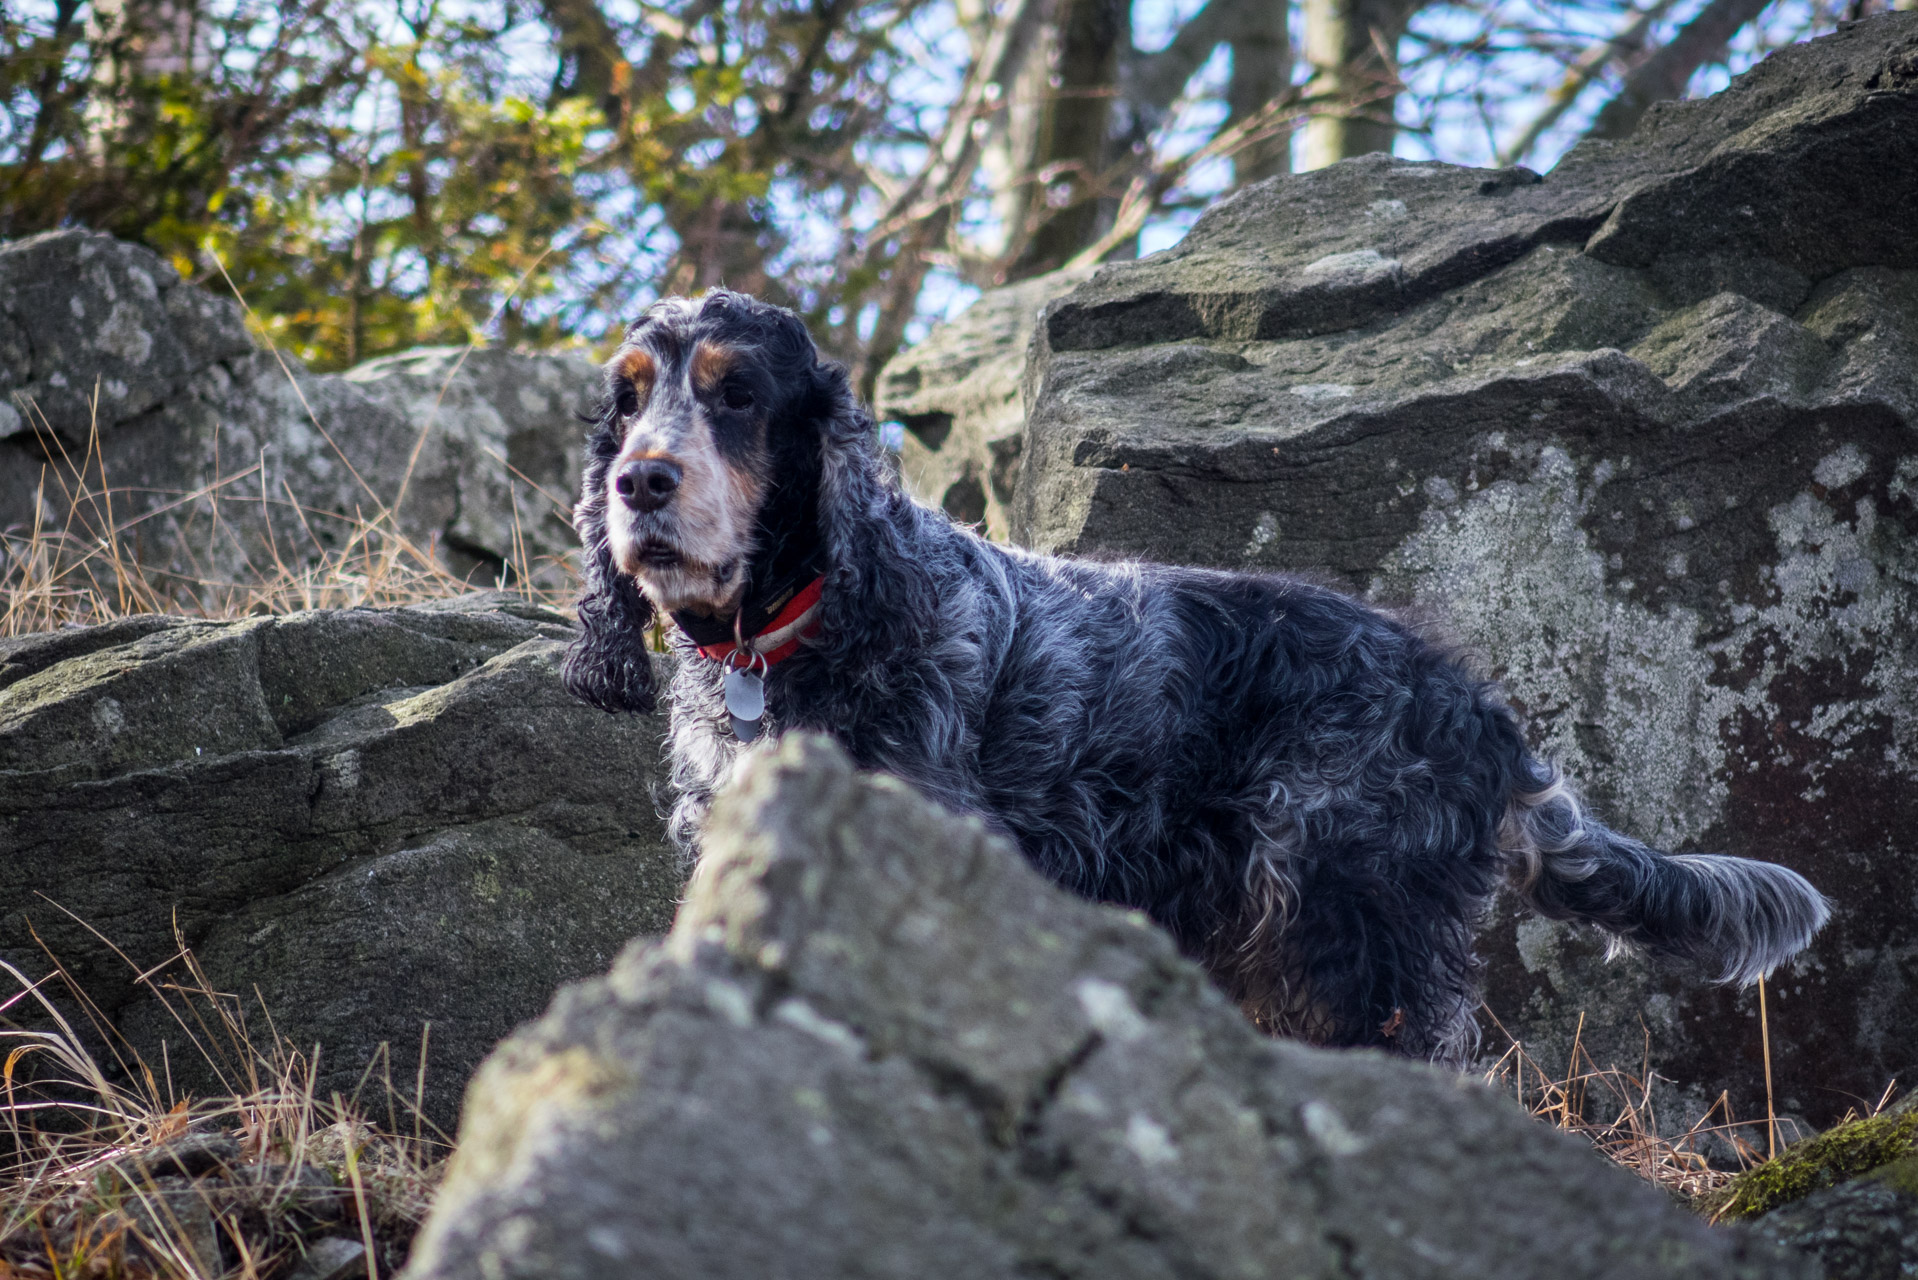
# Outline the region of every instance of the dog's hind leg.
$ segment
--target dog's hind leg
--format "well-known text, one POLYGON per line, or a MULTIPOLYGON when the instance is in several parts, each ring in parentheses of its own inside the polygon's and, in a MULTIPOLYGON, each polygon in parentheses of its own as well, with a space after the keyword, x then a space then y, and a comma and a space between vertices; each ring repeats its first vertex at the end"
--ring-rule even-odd
POLYGON ((1388 876, 1386 863, 1356 851, 1342 850, 1311 860, 1311 870, 1301 878, 1299 905, 1286 936, 1297 1007, 1308 1014, 1303 1037, 1328 1046, 1369 1046, 1412 1057, 1462 1065, 1476 1048, 1479 963, 1472 950, 1472 925, 1479 903, 1440 901, 1404 878, 1388 876))
POLYGON ((1202 948, 1200 958, 1216 983, 1258 1027, 1271 1034, 1312 1041, 1324 1039, 1327 1029, 1325 1014, 1309 1000, 1298 971, 1291 932, 1298 906, 1298 891, 1292 876, 1289 851, 1273 841, 1261 840, 1248 859, 1235 905, 1202 948))

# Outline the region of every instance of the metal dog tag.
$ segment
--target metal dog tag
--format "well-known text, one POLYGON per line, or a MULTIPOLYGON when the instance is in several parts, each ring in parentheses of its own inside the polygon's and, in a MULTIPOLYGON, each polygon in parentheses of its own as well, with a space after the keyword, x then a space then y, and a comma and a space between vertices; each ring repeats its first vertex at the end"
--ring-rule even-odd
POLYGON ((758 736, 765 705, 762 677, 750 669, 742 670, 728 666, 723 681, 724 700, 731 719, 734 733, 741 741, 750 742, 758 736))

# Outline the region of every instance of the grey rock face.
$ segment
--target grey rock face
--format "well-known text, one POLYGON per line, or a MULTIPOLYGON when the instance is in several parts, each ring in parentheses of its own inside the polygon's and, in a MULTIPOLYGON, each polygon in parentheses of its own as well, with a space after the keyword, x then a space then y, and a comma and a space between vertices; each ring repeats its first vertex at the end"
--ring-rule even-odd
POLYGON ((912 495, 966 523, 982 523, 987 536, 1003 540, 1009 528, 1008 512, 1020 469, 1024 421, 1019 389, 1027 346, 1041 308, 1091 276, 1090 269, 1062 270, 985 293, 953 321, 936 326, 926 340, 896 356, 882 369, 875 392, 875 411, 881 420, 899 421, 908 431, 901 456, 902 477, 912 495))
POLYGON ((569 621, 509 597, 483 594, 436 606, 310 613, 218 625, 163 618, 0 641, 0 953, 30 973, 45 967, 35 932, 152 1062, 164 1038, 176 1082, 210 1086, 181 1029, 134 987, 128 964, 155 965, 175 951, 175 927, 222 991, 260 993, 278 1028, 298 1046, 323 1045, 321 1089, 350 1091, 381 1041, 391 1044, 395 1078, 412 1081, 424 1022, 432 1022, 428 1112, 450 1124, 466 1075, 503 1034, 541 1008, 559 983, 601 970, 632 935, 664 931, 676 904, 682 869, 664 839, 652 793, 663 726, 648 717, 608 717, 569 698, 557 678, 569 621))
POLYGON ((1918 1272, 1918 1158, 1908 1158, 1873 1173, 1821 1191, 1763 1216, 1752 1225, 1756 1235, 1818 1258, 1829 1280, 1903 1280, 1918 1272))
MULTIPOLYGON (((1500 679, 1541 750, 1560 761, 1609 822, 1662 847, 1743 853, 1793 866, 1835 899, 1834 925, 1772 985, 1771 1027, 1781 1109, 1822 1122, 1918 1068, 1918 1026, 1896 1013, 1918 997, 1918 926, 1910 909, 1918 803, 1918 104, 1918 14, 1896 13, 1779 53, 1713 99, 1660 107, 1627 142, 1581 144, 1550 177, 1367 158, 1249 188, 1206 214, 1179 247, 1136 263, 1109 266, 1044 312, 1026 372, 1027 430, 1013 536, 1042 550, 1329 574, 1349 588, 1444 624, 1500 679)), ((1605 1061, 1638 1064, 1649 1032, 1656 1067, 1749 1117, 1765 1110, 1755 998, 1625 962, 1604 965, 1598 940, 1507 911, 1484 942, 1490 1007, 1551 1068, 1563 1064, 1582 1012, 1584 1045, 1605 1061)))
POLYGON ((539 581, 556 585, 567 576, 557 565, 575 543, 567 518, 585 429, 576 416, 597 392, 597 371, 580 357, 426 349, 367 363, 343 376, 310 374, 295 360, 252 349, 237 303, 185 284, 157 254, 98 233, 54 232, 0 245, 0 527, 22 536, 35 525, 97 538, 111 523, 145 571, 159 579, 256 581, 284 563, 297 567, 347 543, 357 522, 396 507, 398 531, 422 547, 433 547, 451 570, 491 583, 498 568, 516 557, 531 564, 539 581), (71 492, 82 484, 90 493, 113 490, 111 519, 104 499, 81 501, 74 521, 71 492))
POLYGON ((894 780, 859 776, 830 743, 792 738, 754 754, 715 811, 701 865, 670 938, 628 950, 608 976, 571 987, 490 1059, 472 1085, 455 1159, 406 1277, 788 1276, 1367 1277, 1786 1276, 1797 1262, 1702 1223, 1569 1137, 1534 1123, 1502 1098, 1456 1076, 1367 1053, 1337 1054, 1262 1038, 1141 918, 1076 900, 1048 884, 974 820, 951 817, 894 780))
POLYGON ((582 357, 453 348, 423 348, 362 363, 343 376, 419 433, 429 426, 414 482, 453 497, 452 515, 436 528, 448 561, 463 573, 495 566, 521 548, 542 582, 558 583, 566 577, 557 562, 577 550, 569 515, 580 469, 586 425, 579 418, 599 389, 599 370, 582 357))

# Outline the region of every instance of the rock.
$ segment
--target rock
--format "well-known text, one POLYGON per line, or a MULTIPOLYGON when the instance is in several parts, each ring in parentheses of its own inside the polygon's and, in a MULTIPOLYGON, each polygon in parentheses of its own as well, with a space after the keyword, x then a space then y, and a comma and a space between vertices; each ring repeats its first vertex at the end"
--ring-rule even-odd
POLYGON ((578 355, 529 355, 509 351, 423 348, 362 363, 343 376, 418 432, 431 425, 415 481, 446 490, 453 498, 453 517, 435 530, 455 571, 502 570, 507 560, 543 561, 535 581, 557 584, 566 578, 557 562, 575 553, 578 539, 570 522, 570 508, 582 465, 585 425, 579 417, 599 390, 599 369, 578 355))
MULTIPOLYGON (((424 1023, 431 1022, 427 1113, 450 1127, 466 1076, 501 1036, 542 1007, 559 983, 601 970, 629 937, 665 930, 675 906, 682 871, 654 809, 662 725, 650 717, 607 717, 569 698, 557 678, 570 620, 507 595, 480 594, 430 606, 316 612, 222 624, 161 619, 0 640, 0 955, 31 973, 46 967, 37 936, 154 1065, 163 1039, 175 1084, 211 1091, 215 1082, 173 1014, 135 988, 132 968, 161 964, 184 941, 219 991, 260 994, 279 1031, 298 1049, 324 1046, 316 1093, 351 1093, 382 1042, 391 1046, 391 1076, 411 1095, 424 1023)), ((248 1023, 265 1048, 266 1024, 253 1008, 248 1023)))
POLYGON ((1898 1280, 1918 1273, 1918 1122, 1918 1094, 1908 1094, 1897 1106, 1868 1118, 1851 1121, 1787 1148, 1774 1159, 1745 1172, 1699 1207, 1720 1219, 1748 1224, 1759 1237, 1817 1258, 1828 1280, 1898 1280))
MULTIPOLYGON (((221 1274, 220 1230, 203 1189, 187 1178, 161 1177, 141 1186, 136 1193, 126 1195, 119 1213, 124 1216, 124 1229, 129 1238, 123 1246, 136 1264, 145 1262, 156 1271, 162 1260, 172 1261, 188 1274, 221 1274)), ((108 1239, 114 1232, 112 1224, 104 1224, 108 1239)))
MULTIPOLYGON (((1918 794, 1918 235, 1918 14, 1896 13, 1781 51, 1713 98, 1659 107, 1627 141, 1581 143, 1549 177, 1369 157, 1251 187, 1208 211, 1175 249, 1101 271, 1044 311, 1026 370, 1027 427, 1012 536, 1041 550, 1313 573, 1440 623, 1486 660, 1545 753, 1559 760, 1610 823, 1665 848, 1733 851, 1793 866, 1834 898, 1835 922, 1770 988, 1779 1109, 1823 1123, 1918 1068, 1918 1024, 1898 1013, 1918 997, 1918 919, 1908 909, 1918 794)), ((1582 1015, 1583 1045, 1602 1061, 1637 1066, 1649 1032, 1656 1069, 1749 1119, 1765 1108, 1756 996, 1629 961, 1605 965, 1599 939, 1506 909, 1485 941, 1489 1006, 1550 1070, 1564 1066, 1582 1015)))
POLYGON ((1261 1037, 1143 917, 1082 902, 1051 886, 976 821, 949 816, 896 780, 857 776, 840 750, 823 740, 792 737, 754 753, 714 812, 699 870, 669 939, 628 949, 608 976, 574 985, 491 1057, 471 1086, 457 1152, 405 1277, 788 1276, 1382 1277, 1782 1276, 1800 1273, 1794 1261, 1686 1215, 1657 1191, 1466 1078, 1366 1052, 1335 1053, 1261 1037))
POLYGON ((254 583, 336 552, 390 507, 397 507, 397 533, 434 552, 460 578, 481 572, 488 583, 515 560, 549 586, 566 578, 557 561, 575 550, 568 515, 585 430, 575 416, 597 392, 598 374, 582 357, 429 349, 369 362, 342 376, 309 374, 295 359, 253 349, 237 302, 185 284, 157 254, 98 233, 61 230, 0 245, 0 529, 17 538, 66 530, 89 545, 112 526, 149 580, 189 601, 199 581, 254 583))
POLYGON ((287 1280, 351 1280, 365 1274, 366 1250, 360 1242, 339 1237, 326 1237, 311 1245, 297 1266, 288 1276, 287 1280))
POLYGON ((894 357, 881 371, 875 391, 875 412, 882 421, 898 421, 907 431, 900 458, 903 481, 914 496, 963 522, 981 524, 986 535, 1004 540, 1009 526, 1007 511, 1018 478, 1024 421, 1019 389, 1026 349, 1040 309, 1090 276, 1090 269, 1065 269, 985 293, 954 320, 937 325, 924 341, 894 357))
POLYGON ((1779 1245, 1813 1255, 1822 1264, 1827 1280, 1905 1280, 1918 1272, 1918 1157, 1913 1157, 1862 1177, 1822 1191, 1760 1218, 1753 1227, 1756 1234, 1779 1245))
POLYGON ((1848 1120, 1822 1133, 1791 1144, 1771 1159, 1742 1172, 1727 1185, 1705 1197, 1699 1207, 1718 1220, 1739 1220, 1760 1216, 1876 1170, 1918 1158, 1918 1095, 1909 1095, 1898 1107, 1864 1118, 1848 1120))

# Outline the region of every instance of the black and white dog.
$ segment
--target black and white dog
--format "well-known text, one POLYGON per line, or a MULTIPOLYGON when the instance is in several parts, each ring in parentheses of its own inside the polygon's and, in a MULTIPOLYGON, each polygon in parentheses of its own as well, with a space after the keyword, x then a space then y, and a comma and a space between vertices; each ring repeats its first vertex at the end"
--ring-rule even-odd
POLYGON ((692 851, 712 797, 759 726, 830 733, 862 766, 899 775, 948 807, 980 815, 1051 879, 1086 897, 1143 909, 1266 1028, 1319 1041, 1458 1062, 1473 1049, 1478 998, 1473 930, 1505 877, 1544 915, 1593 923, 1627 945, 1699 966, 1720 982, 1749 983, 1803 948, 1828 916, 1824 899, 1796 873, 1761 861, 1656 852, 1587 815, 1550 765, 1531 756, 1513 714, 1450 653, 1390 616, 1333 591, 1281 576, 1053 558, 987 542, 901 492, 840 366, 822 361, 798 318, 749 297, 718 291, 654 305, 612 360, 577 511, 586 585, 565 678, 576 695, 608 711, 650 711, 656 698, 646 644, 657 610, 671 615, 678 662, 671 707, 675 837, 692 851))

